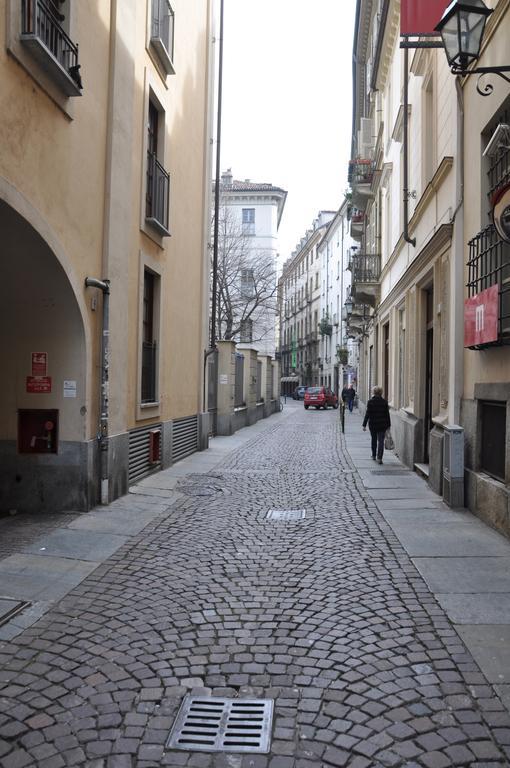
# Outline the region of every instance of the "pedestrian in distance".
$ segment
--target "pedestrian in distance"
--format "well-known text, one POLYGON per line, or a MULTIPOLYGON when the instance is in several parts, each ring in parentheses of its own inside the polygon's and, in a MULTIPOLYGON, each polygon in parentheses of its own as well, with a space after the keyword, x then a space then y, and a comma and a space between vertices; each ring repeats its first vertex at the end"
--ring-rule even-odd
POLYGON ((371 435, 371 439, 372 459, 381 464, 384 450, 384 442, 386 430, 391 426, 388 402, 382 396, 383 389, 377 386, 373 388, 373 397, 368 401, 365 416, 363 422, 363 431, 366 431, 367 422, 369 427, 371 435))
POLYGON ((351 414, 353 410, 354 400, 355 402, 356 392, 352 384, 348 387, 344 387, 341 394, 342 400, 348 407, 351 414))

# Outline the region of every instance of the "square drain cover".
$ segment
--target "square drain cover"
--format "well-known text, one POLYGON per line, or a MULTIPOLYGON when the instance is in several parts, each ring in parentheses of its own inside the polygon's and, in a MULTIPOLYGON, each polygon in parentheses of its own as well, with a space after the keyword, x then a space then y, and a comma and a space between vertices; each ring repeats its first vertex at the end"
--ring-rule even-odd
POLYGON ((270 740, 273 711, 273 700, 232 699, 211 697, 207 698, 196 698, 187 695, 184 699, 166 744, 167 749, 232 752, 246 752, 269 753, 270 740))
POLYGON ((283 522, 300 520, 305 518, 306 512, 303 508, 302 510, 296 509, 284 510, 270 509, 266 515, 266 519, 276 521, 283 521, 283 522))

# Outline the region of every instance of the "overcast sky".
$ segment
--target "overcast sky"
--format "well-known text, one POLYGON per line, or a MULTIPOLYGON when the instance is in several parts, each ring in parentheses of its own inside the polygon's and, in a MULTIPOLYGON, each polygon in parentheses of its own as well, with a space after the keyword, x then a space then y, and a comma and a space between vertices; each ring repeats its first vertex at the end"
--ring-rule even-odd
POLYGON ((289 191, 279 233, 279 248, 282 261, 286 259, 320 210, 337 210, 347 186, 347 164, 350 152, 352 103, 352 46, 356 0, 224 0, 224 61, 221 169, 231 168, 235 179, 268 182, 289 191))

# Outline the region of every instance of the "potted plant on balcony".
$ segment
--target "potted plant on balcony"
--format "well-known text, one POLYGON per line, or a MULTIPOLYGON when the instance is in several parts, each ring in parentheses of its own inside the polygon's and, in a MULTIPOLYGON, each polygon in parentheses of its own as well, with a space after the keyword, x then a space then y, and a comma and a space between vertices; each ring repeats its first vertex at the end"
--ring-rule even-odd
POLYGON ((348 349, 344 347, 338 346, 337 347, 336 352, 336 356, 339 364, 343 365, 347 365, 348 361, 348 349))
POLYGON ((328 315, 326 314, 321 320, 319 324, 319 333, 323 336, 331 336, 332 334, 333 328, 328 315))

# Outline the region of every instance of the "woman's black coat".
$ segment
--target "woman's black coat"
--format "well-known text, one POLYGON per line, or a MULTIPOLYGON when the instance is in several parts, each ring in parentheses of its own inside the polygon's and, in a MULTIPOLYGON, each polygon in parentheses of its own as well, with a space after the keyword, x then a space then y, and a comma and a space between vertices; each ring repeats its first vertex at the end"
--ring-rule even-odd
POLYGON ((391 423, 388 404, 386 400, 381 396, 374 396, 368 401, 365 416, 363 422, 363 427, 365 427, 368 423, 370 431, 379 432, 386 431, 386 429, 390 427, 391 423))

